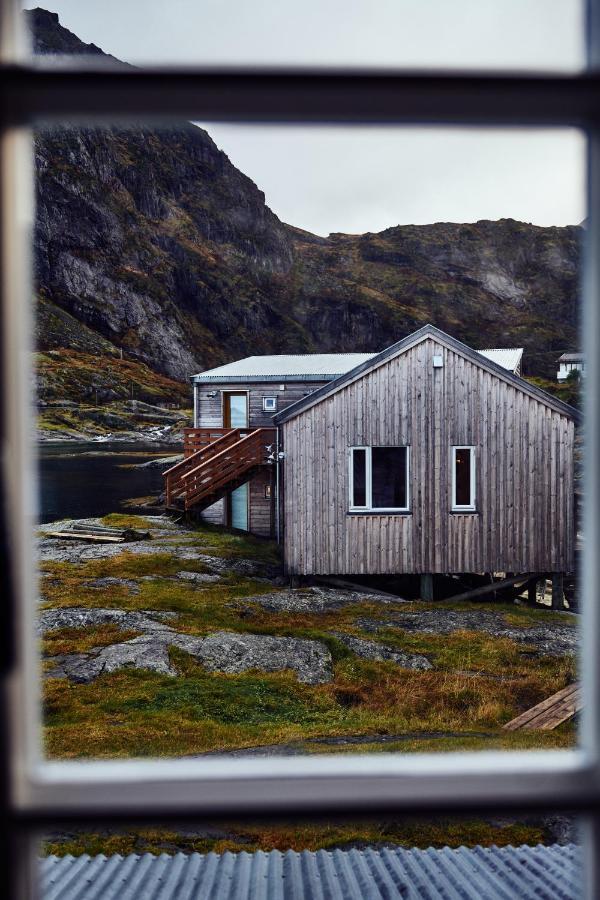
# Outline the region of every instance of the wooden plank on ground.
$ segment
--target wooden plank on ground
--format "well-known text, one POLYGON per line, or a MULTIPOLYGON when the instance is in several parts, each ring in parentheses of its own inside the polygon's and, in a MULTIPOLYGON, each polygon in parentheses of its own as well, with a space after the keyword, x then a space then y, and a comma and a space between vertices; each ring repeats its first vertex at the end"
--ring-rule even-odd
POLYGON ((528 730, 551 730, 570 718, 583 707, 580 688, 578 682, 570 685, 521 714, 503 726, 504 730, 512 731, 521 729, 528 730))
POLYGON ((124 543, 125 539, 121 536, 114 536, 94 534, 82 532, 77 532, 69 530, 70 531, 46 532, 47 536, 57 538, 98 542, 109 543, 124 543))

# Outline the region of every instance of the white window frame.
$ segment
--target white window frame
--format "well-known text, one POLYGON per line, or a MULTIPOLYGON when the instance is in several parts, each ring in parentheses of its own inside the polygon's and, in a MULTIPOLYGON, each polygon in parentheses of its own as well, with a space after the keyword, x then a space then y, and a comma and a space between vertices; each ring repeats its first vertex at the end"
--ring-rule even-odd
POLYGON ((277 396, 270 397, 262 397, 262 405, 263 411, 268 412, 273 412, 273 413, 277 411, 277 396), (270 408, 268 405, 269 402, 273 404, 270 408))
POLYGON ((378 514, 410 512, 410 447, 406 445, 377 445, 353 446, 349 448, 349 512, 366 512, 378 514), (374 507, 372 503, 372 450, 381 448, 386 449, 406 449, 406 491, 407 505, 403 507, 374 507), (366 504, 362 506, 354 505, 354 485, 353 462, 355 450, 365 450, 365 465, 366 487, 365 496, 366 504))
POLYGON ((477 510, 476 481, 476 470, 477 460, 476 447, 473 445, 455 445, 451 447, 450 461, 451 473, 451 510, 454 512, 473 512, 477 510), (456 453, 460 450, 469 450, 471 455, 470 476, 470 490, 471 504, 458 504, 456 500, 456 453))
POLYGON ((1 895, 17 898, 33 896, 26 859, 39 831, 60 823, 91 824, 97 815, 107 821, 197 821, 199 817, 352 813, 410 815, 518 812, 524 809, 569 810, 587 816, 586 898, 600 898, 600 819, 594 812, 600 804, 600 612, 595 596, 600 577, 600 462, 594 452, 586 453, 584 468, 585 532, 582 573, 582 712, 579 744, 575 750, 430 754, 360 754, 259 759, 227 758, 48 762, 41 758, 37 648, 34 628, 36 604, 35 558, 31 539, 37 495, 31 440, 33 420, 30 393, 30 240, 32 203, 31 130, 33 122, 214 121, 413 125, 528 126, 582 127, 587 131, 589 215, 585 237, 582 348, 586 355, 586 440, 592 449, 600 444, 600 39, 600 0, 588 0, 588 71, 582 75, 388 73, 173 70, 94 71, 94 60, 73 59, 62 69, 28 62, 19 51, 17 3, 0 0, 0 78, 11 87, 3 96, 0 144, 2 351, 4 407, 2 458, 11 581, 5 599, 4 693, 0 697, 10 793, 2 798, 7 840, 16 875, 1 895))

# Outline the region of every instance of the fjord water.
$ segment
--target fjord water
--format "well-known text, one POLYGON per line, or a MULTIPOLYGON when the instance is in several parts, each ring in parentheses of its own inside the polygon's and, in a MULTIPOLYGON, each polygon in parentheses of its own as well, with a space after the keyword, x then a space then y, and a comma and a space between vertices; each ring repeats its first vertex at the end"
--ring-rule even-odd
POLYGON ((39 498, 39 522, 45 523, 67 518, 81 518, 105 515, 112 512, 127 511, 120 504, 125 500, 159 494, 163 488, 162 467, 134 468, 129 467, 155 457, 173 454, 173 447, 161 448, 154 445, 141 448, 139 444, 57 443, 40 445, 38 449, 39 498))

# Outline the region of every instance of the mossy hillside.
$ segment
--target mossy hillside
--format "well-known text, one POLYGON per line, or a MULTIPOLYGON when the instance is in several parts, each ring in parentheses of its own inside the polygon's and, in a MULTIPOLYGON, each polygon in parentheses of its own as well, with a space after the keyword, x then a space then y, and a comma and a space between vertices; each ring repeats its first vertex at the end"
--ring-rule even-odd
POLYGON ((150 404, 166 404, 185 407, 190 405, 190 391, 188 385, 156 373, 145 364, 115 355, 109 352, 102 354, 91 354, 63 347, 36 354, 37 394, 39 399, 47 403, 66 400, 91 405, 96 403, 135 400, 150 404))

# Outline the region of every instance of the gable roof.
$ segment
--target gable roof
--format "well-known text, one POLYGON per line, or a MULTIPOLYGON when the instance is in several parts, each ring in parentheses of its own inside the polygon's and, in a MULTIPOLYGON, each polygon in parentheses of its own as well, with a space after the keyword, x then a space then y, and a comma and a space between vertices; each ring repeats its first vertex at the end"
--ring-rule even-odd
POLYGON ((202 372, 192 377, 193 382, 215 382, 219 381, 236 382, 300 380, 319 380, 336 378, 377 355, 373 353, 330 353, 322 354, 270 355, 249 357, 202 372))
POLYGON ((285 409, 272 418, 275 423, 280 424, 293 418, 305 410, 336 392, 346 385, 430 337, 459 353, 471 361, 544 404, 577 421, 581 418, 579 411, 568 404, 551 395, 499 365, 494 361, 432 325, 427 324, 326 385, 319 388, 285 409))
POLYGON ((575 362, 584 361, 584 356, 583 352, 565 352, 558 358, 558 362, 575 362))
POLYGON ((340 900, 344 898, 378 900, 393 897, 418 897, 422 900, 459 896, 465 900, 504 900, 508 896, 517 900, 550 900, 559 894, 564 897, 582 896, 582 849, 573 844, 538 846, 409 849, 402 847, 307 851, 201 854, 104 856, 50 856, 39 860, 39 897, 75 900, 96 900, 110 886, 110 895, 137 900, 160 896, 161 900, 196 900, 217 896, 223 900, 302 900, 340 900))

